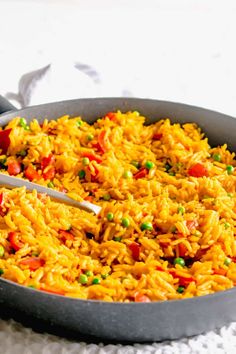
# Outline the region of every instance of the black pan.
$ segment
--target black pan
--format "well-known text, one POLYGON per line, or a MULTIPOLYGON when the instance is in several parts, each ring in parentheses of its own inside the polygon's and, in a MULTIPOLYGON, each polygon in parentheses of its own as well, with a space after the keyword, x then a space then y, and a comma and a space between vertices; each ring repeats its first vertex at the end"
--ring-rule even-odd
MULTIPOLYGON (((110 341, 123 341, 136 342, 159 341, 167 339, 176 339, 181 337, 190 336, 214 329, 236 320, 236 289, 229 290, 205 296, 181 300, 176 300, 147 303, 131 303, 107 302, 91 300, 82 300, 50 294, 25 287, 0 278, 0 307, 12 314, 20 312, 22 320, 28 317, 39 323, 47 323, 53 328, 58 326, 68 332, 92 336, 110 341)), ((65 114, 73 116, 81 115, 87 122, 92 123, 98 117, 110 111, 120 110, 124 112, 131 110, 136 110, 148 117, 148 123, 152 123, 162 118, 170 117, 173 122, 197 122, 210 139, 209 140, 212 145, 227 143, 230 149, 236 150, 236 141, 235 137, 236 125, 236 120, 232 117, 216 112, 183 104, 146 99, 126 98, 113 98, 81 99, 41 105, 27 108, 17 111, 4 98, 0 97, 0 113, 5 113, 0 116, 0 125, 5 126, 14 116, 19 115, 29 121, 35 117, 41 122, 45 117, 50 120, 65 114)))

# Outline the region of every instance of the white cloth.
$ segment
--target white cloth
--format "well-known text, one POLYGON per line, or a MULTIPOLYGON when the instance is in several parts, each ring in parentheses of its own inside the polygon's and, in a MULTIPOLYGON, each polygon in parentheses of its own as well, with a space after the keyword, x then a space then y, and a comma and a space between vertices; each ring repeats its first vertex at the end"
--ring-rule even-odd
POLYGON ((127 87, 119 85, 112 85, 109 79, 104 80, 101 74, 93 67, 84 63, 78 62, 56 62, 47 65, 37 70, 24 74, 20 79, 18 87, 18 92, 8 92, 6 96, 12 103, 21 107, 69 99, 88 97, 102 97, 107 96, 111 97, 120 96, 131 96, 132 94, 127 87))
MULTIPOLYGON (((79 354, 134 354, 147 353, 166 354, 177 354, 198 353, 221 354, 225 353, 232 354, 236 352, 236 323, 231 324, 218 330, 212 331, 205 334, 189 338, 184 338, 180 340, 151 344, 118 345, 88 344, 71 341, 46 334, 38 334, 29 329, 22 326, 13 321, 6 321, 0 320, 0 353, 9 354, 13 354, 17 353, 24 354, 79 354)), ((63 63, 63 69, 60 64, 52 63, 40 69, 26 74, 21 77, 19 84, 19 92, 15 93, 8 93, 6 96, 19 106, 24 106, 81 97, 107 96, 107 88, 109 84, 103 80, 101 75, 95 68, 83 63, 63 63)), ((129 88, 120 86, 112 87, 114 88, 109 91, 110 96, 132 96, 132 92, 129 88)))
POLYGON ((0 320, 0 353, 3 354, 87 354, 161 354, 232 354, 236 353, 236 323, 223 327, 219 330, 208 332, 207 334, 173 341, 168 341, 161 343, 139 344, 129 345, 111 344, 107 345, 99 344, 92 344, 81 342, 71 341, 51 335, 46 334, 39 334, 13 321, 4 321, 0 320))

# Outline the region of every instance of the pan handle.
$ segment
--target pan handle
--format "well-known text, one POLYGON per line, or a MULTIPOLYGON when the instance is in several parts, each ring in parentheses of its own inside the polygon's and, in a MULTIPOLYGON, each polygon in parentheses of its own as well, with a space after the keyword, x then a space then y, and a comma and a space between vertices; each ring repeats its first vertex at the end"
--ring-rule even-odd
POLYGON ((0 94, 0 114, 10 111, 12 111, 16 110, 16 107, 15 107, 6 99, 2 96, 0 94))

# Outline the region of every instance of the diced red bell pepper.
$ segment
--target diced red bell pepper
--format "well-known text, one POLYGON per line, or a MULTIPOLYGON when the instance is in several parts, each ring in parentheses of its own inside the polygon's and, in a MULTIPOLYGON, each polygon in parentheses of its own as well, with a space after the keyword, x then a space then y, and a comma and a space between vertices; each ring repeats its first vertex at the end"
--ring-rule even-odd
POLYGON ((8 129, 0 131, 0 149, 2 150, 2 154, 6 154, 9 146, 10 144, 10 139, 9 135, 10 135, 12 129, 8 129))
POLYGON ((151 302, 150 298, 147 296, 138 292, 138 293, 135 294, 134 299, 135 302, 151 302))
POLYGON ((14 175, 12 176, 18 175, 21 171, 21 164, 16 160, 10 160, 12 161, 8 162, 8 167, 7 172, 8 170, 9 175, 14 175))
POLYGON ((59 230, 59 235, 63 242, 65 242, 67 240, 73 240, 74 238, 74 237, 70 232, 63 230, 59 230))
POLYGON ((106 118, 110 119, 112 121, 116 119, 116 113, 112 112, 108 112, 105 117, 106 118))
POLYGON ((20 250, 24 245, 20 240, 19 242, 18 233, 16 232, 9 232, 8 237, 10 243, 13 249, 16 251, 20 250))
POLYGON ((130 251, 131 251, 133 259, 136 261, 138 261, 140 256, 140 245, 138 243, 134 242, 130 244, 129 247, 130 251))
POLYGON ((107 143, 106 132, 105 130, 102 130, 99 135, 98 138, 98 142, 99 148, 102 153, 105 153, 108 149, 107 143))
POLYGON ((55 161, 55 156, 52 154, 51 154, 47 157, 43 157, 41 163, 41 168, 43 172, 45 168, 50 165, 54 165, 55 161))
POLYGON ((40 175, 39 174, 34 168, 32 165, 30 165, 25 169, 24 174, 24 176, 31 181, 35 180, 39 180, 40 179, 40 175))
POLYGON ((179 244, 178 245, 179 257, 185 257, 188 250, 186 246, 182 243, 181 243, 179 244))
POLYGON ((154 134, 152 139, 155 140, 160 140, 162 138, 163 134, 159 133, 156 133, 154 134))
POLYGON ((164 271, 164 269, 160 266, 156 266, 156 270, 160 271, 164 271))
POLYGON ((188 277, 185 278, 185 277, 178 276, 179 280, 179 285, 182 286, 186 287, 192 282, 196 282, 196 281, 192 276, 188 277))
POLYGON ((171 274, 175 279, 176 277, 176 270, 174 269, 170 269, 168 270, 169 274, 171 274))
POLYGON ((55 172, 55 167, 53 166, 49 166, 43 171, 42 175, 45 180, 52 180, 55 176, 56 170, 55 172))
POLYGON ((161 247, 168 247, 170 244, 170 240, 166 239, 167 240, 159 240, 159 244, 160 242, 161 247))
POLYGON ((132 176, 136 179, 143 178, 147 176, 149 172, 149 170, 144 167, 142 168, 132 176))
POLYGON ((36 270, 41 267, 45 264, 45 262, 44 260, 39 258, 40 257, 32 257, 23 259, 19 262, 21 263, 19 264, 25 267, 28 267, 29 269, 34 271, 35 270, 36 270))
POLYGON ((199 163, 198 163, 194 165, 188 170, 188 175, 193 177, 197 177, 197 178, 199 177, 208 176, 208 171, 205 167, 205 166, 199 163))
POLYGON ((42 286, 41 285, 40 290, 43 291, 54 294, 61 295, 65 295, 65 292, 63 290, 55 289, 57 290, 53 289, 52 289, 47 286, 42 286))
POLYGON ((190 232, 195 229, 196 229, 196 228, 198 225, 198 221, 196 220, 187 220, 186 223, 186 225, 190 232))
POLYGON ((83 152, 82 155, 83 157, 87 157, 90 161, 97 161, 95 162, 100 163, 102 162, 102 158, 100 156, 93 154, 95 153, 89 152, 83 152))
POLYGON ((182 286, 186 287, 187 286, 192 282, 196 282, 195 278, 191 276, 185 277, 180 276, 177 274, 175 269, 170 269, 169 272, 173 277, 179 279, 179 285, 182 286))

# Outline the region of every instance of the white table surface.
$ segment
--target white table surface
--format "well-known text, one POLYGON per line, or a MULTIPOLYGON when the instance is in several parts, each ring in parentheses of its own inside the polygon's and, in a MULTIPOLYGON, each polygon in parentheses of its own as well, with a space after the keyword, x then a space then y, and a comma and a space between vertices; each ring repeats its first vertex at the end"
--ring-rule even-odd
MULTIPOLYGON (((84 89, 82 84, 77 91, 71 68, 77 62, 89 64, 100 74, 101 85, 90 92, 93 96, 97 94, 106 96, 127 95, 156 98, 182 102, 206 107, 236 116, 236 1, 201 0, 94 0, 34 1, 0 0, 0 94, 17 93, 19 80, 27 72, 52 64, 54 76, 57 81, 57 90, 48 89, 46 97, 41 94, 43 89, 31 99, 30 103, 42 103, 48 100, 89 96, 89 85, 84 89)), ((66 341, 55 337, 36 334, 18 325, 0 321, 0 353, 64 353, 220 353, 236 353, 236 324, 225 327, 220 330, 190 339, 146 346, 140 345, 124 347, 120 346, 100 346, 66 341)))

